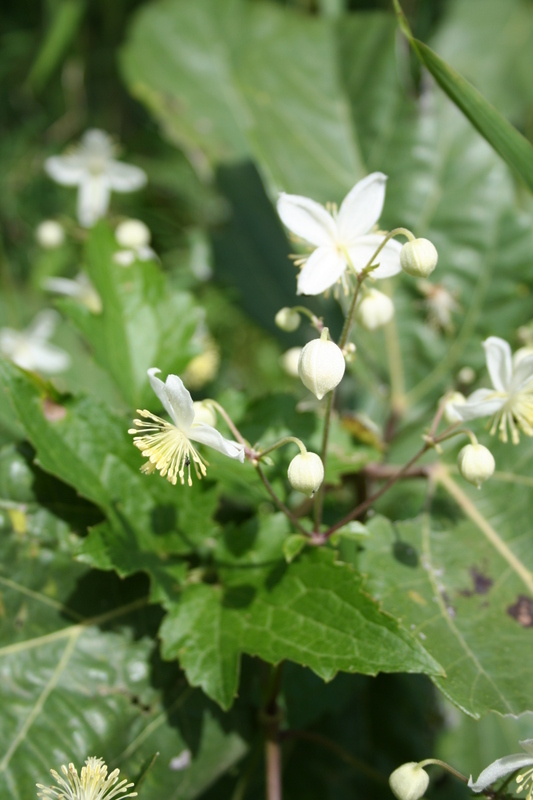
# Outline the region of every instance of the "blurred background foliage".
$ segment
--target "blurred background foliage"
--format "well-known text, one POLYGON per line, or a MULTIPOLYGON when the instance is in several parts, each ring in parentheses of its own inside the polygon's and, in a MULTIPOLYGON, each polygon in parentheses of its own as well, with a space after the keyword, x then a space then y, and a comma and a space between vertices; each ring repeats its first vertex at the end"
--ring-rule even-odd
MULTIPOLYGON (((221 348, 223 367, 217 385, 232 403, 231 390, 245 388, 257 397, 274 385, 281 391, 293 385, 279 368, 278 355, 301 335, 289 338, 272 327, 273 311, 294 298, 293 274, 285 261, 289 248, 255 164, 222 165, 210 175, 169 142, 153 115, 128 91, 123 46, 137 16, 152 5, 141 0, 20 0, 4 7, 0 20, 0 326, 23 327, 46 301, 35 278, 43 257, 34 240, 35 227, 44 218, 64 215, 66 198, 73 215, 75 198, 44 175, 42 162, 90 127, 101 127, 120 138, 124 157, 146 170, 150 181, 144 192, 113 197, 113 214, 143 219, 153 232, 153 243, 172 286, 192 291, 205 309, 208 325, 221 348), (191 266, 197 261, 214 269, 215 281, 202 281, 191 266), (259 291, 248 280, 253 272, 271 277, 259 291)), ((469 332, 476 328, 478 338, 470 347, 468 362, 481 367, 478 339, 492 331, 480 309, 499 320, 502 291, 522 323, 531 315, 528 284, 531 278, 530 229, 519 214, 531 211, 531 200, 517 187, 511 203, 510 182, 501 165, 462 123, 449 122, 448 112, 437 112, 443 131, 438 159, 432 150, 435 140, 413 126, 408 116, 420 101, 427 79, 396 33, 394 20, 378 20, 376 37, 369 40, 369 59, 379 62, 380 35, 386 60, 396 51, 392 70, 401 87, 402 109, 392 114, 386 64, 384 82, 360 86, 349 68, 351 41, 345 13, 391 12, 388 0, 279 0, 278 4, 301 14, 292 24, 323 16, 335 27, 340 55, 338 67, 361 119, 359 145, 369 168, 396 171, 396 180, 413 181, 412 200, 424 197, 417 182, 426 169, 443 170, 453 197, 436 222, 464 246, 451 289, 470 291, 464 259, 474 250, 480 264, 488 257, 483 244, 492 222, 496 231, 490 252, 493 271, 508 259, 515 278, 484 293, 469 332), (454 198, 460 201, 466 190, 469 204, 480 209, 462 242, 460 213, 453 217, 454 198), (381 114, 390 112, 390 150, 374 152, 374 131, 384 126, 381 114), (448 162, 471 151, 473 168, 463 184, 448 162), (485 216, 486 176, 492 174, 494 194, 488 198, 485 216), (526 286, 516 290, 518 275, 526 286)), ((481 770, 491 759, 516 750, 517 739, 531 736, 531 717, 508 721, 491 714, 480 722, 466 718, 436 695, 428 679, 415 676, 381 676, 376 680, 340 675, 328 686, 305 669, 291 664, 285 673, 287 713, 291 725, 308 729, 309 738, 287 743, 287 798, 391 797, 383 777, 400 762, 438 753, 467 772, 481 770), (324 734, 336 742, 337 750, 330 753, 319 741, 324 734)), ((109 667, 111 684, 144 647, 162 686, 172 686, 156 699, 148 679, 132 690, 136 703, 109 699, 108 718, 125 713, 138 729, 164 717, 152 744, 168 760, 186 746, 197 747, 199 719, 208 731, 204 775, 192 776, 179 797, 238 798, 239 777, 234 767, 246 753, 251 765, 255 757, 252 724, 258 705, 258 689, 247 659, 239 699, 229 720, 196 689, 186 696, 187 715, 180 704, 185 681, 176 666, 163 665, 144 637, 157 629, 149 614, 140 614, 119 634, 126 641, 109 667), (170 685, 161 675, 174 669, 170 685)), ((404 7, 417 37, 428 43, 480 89, 528 138, 533 139, 533 0, 406 0, 404 7)), ((63 386, 104 395, 116 407, 123 403, 101 370, 95 367, 75 332, 65 322, 56 337, 76 358, 63 386)), ((409 386, 419 386, 429 368, 443 357, 442 341, 431 335, 423 339, 407 325, 402 333, 413 356, 409 386)), ((37 511, 30 519, 30 536, 52 529, 69 565, 72 548, 65 525, 48 509, 54 520, 44 519, 40 504, 54 496, 53 485, 35 495, 30 474, 25 502, 37 511)), ((146 784, 146 798, 174 797, 175 774, 162 780, 156 770, 146 784)), ((105 573, 95 593, 138 596, 138 587, 105 573)), ((433 798, 461 798, 469 793, 445 776, 439 777, 427 794, 433 798)), ((74 593, 73 577, 60 559, 57 581, 65 598, 74 593)), ((16 450, 17 475, 39 472, 27 451, 16 450)), ((378 353, 356 368, 362 383, 372 370, 386 371, 378 353)), ((396 446, 398 459, 408 452, 419 432, 407 426, 396 446)), ((0 410, 4 441, 21 438, 8 411, 0 410)), ((406 312, 422 298, 409 288, 399 291, 398 308, 406 312)), ((76 517, 94 525, 94 507, 79 507, 79 499, 70 498, 76 517)), ((21 487, 10 485, 0 462, 0 494, 9 500, 21 487)), ((406 516, 421 504, 418 488, 404 495, 406 516)), ((16 515, 2 514, 3 532, 16 533, 16 515)), ((259 771, 245 796, 256 797, 263 791, 259 771)), ((438 375, 427 389, 432 403, 442 388, 438 375)), ((416 210, 405 205, 405 224, 419 224, 416 210)), ((107 730, 107 744, 117 734, 125 753, 129 745, 112 727, 107 730)), ((94 580, 88 568, 80 566, 79 580, 94 580)), ((92 647, 110 648, 97 632, 92 647)), ((359 41, 358 59, 365 59, 364 38, 359 41)), ((21 782, 28 797, 32 791, 30 779, 21 782)), ((425 388, 412 402, 423 401, 425 388)), ((45 539, 42 564, 47 564, 45 539)))

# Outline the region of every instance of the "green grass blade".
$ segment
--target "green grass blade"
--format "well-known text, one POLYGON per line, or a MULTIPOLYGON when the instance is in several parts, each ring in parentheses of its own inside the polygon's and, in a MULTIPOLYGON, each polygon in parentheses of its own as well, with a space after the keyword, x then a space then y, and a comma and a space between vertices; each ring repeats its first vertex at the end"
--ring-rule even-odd
POLYGON ((421 61, 433 76, 439 85, 452 101, 465 115, 478 131, 522 180, 533 193, 533 147, 527 139, 492 106, 474 86, 454 70, 433 51, 423 43, 413 37, 398 0, 393 0, 400 28, 407 38, 421 61))

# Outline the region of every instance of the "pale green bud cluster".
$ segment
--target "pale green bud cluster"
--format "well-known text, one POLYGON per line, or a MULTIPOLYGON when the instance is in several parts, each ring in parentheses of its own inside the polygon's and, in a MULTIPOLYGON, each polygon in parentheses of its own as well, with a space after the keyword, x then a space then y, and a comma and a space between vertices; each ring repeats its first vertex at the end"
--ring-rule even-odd
POLYGON ((478 443, 474 444, 469 444, 462 448, 457 459, 458 468, 463 478, 480 489, 482 483, 493 475, 495 468, 495 461, 490 450, 478 443))
POLYGON ((393 772, 389 778, 389 784, 393 793, 398 800, 418 800, 423 797, 429 783, 429 776, 421 766, 415 762, 409 762, 402 765, 393 772))
POLYGON ((300 355, 298 367, 300 378, 305 386, 320 400, 327 393, 335 388, 343 378, 345 370, 345 361, 342 351, 335 343, 328 339, 329 333, 328 329, 324 328, 321 337, 310 342, 304 347, 300 355))
POLYGON ((429 240, 422 238, 418 238, 404 244, 400 253, 400 262, 402 270, 410 276, 421 278, 426 278, 432 273, 436 266, 438 261, 438 254, 436 248, 429 240))
POLYGON ((310 452, 305 452, 297 455, 290 463, 288 469, 288 479, 292 487, 310 497, 312 497, 322 483, 324 476, 324 468, 322 460, 317 454, 310 452))
POLYGON ((275 324, 282 330, 286 332, 293 332, 300 326, 301 318, 298 312, 288 307, 281 308, 275 316, 275 324))

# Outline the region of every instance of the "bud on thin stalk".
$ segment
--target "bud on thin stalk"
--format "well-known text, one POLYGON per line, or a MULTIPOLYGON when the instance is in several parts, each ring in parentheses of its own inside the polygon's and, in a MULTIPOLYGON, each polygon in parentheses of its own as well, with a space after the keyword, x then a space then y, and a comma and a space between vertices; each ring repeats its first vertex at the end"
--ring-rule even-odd
POLYGON ((423 797, 429 783, 429 777, 419 763, 413 762, 409 762, 402 765, 393 772, 389 778, 389 784, 393 793, 398 800, 418 800, 423 797))
POLYGON ((323 482, 324 476, 324 467, 321 459, 317 454, 310 452, 305 452, 297 455, 290 463, 288 469, 288 479, 292 487, 310 497, 312 497, 323 482))
POLYGON ((282 330, 286 332, 293 332, 299 327, 301 320, 299 313, 293 309, 285 306, 284 308, 280 309, 275 316, 275 324, 282 330))
POLYGON ((332 390, 339 384, 343 377, 345 369, 345 361, 341 349, 333 342, 329 340, 329 330, 325 327, 320 338, 309 342, 303 349, 299 359, 298 369, 300 377, 305 386, 320 400, 327 393, 332 390))
POLYGON ((436 266, 438 261, 438 254, 436 249, 432 243, 428 240, 423 238, 418 238, 404 244, 400 253, 400 263, 403 271, 409 275, 415 277, 426 278, 432 273, 436 266))
POLYGON ((459 453, 457 461, 458 468, 463 478, 474 485, 479 489, 484 481, 491 477, 495 469, 495 461, 490 450, 476 442, 465 446, 459 453))

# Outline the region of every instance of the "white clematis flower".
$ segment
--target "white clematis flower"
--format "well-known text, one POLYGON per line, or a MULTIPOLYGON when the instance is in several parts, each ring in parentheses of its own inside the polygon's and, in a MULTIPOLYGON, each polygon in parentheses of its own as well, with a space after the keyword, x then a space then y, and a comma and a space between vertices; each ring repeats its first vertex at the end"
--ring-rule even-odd
POLYGON ((93 313, 97 314, 101 313, 103 307, 101 298, 85 273, 81 272, 73 279, 74 280, 62 277, 52 277, 44 279, 42 283, 43 289, 76 299, 93 313))
POLYGON ((470 775, 468 783, 469 788, 476 793, 482 792, 494 783, 500 779, 510 775, 517 770, 526 767, 532 767, 516 777, 516 781, 518 785, 518 792, 528 789, 525 800, 532 800, 533 796, 533 739, 529 739, 518 742, 526 752, 506 756, 495 761, 482 771, 475 783, 470 775))
POLYGON ((145 185, 147 179, 144 171, 137 167, 120 162, 115 159, 117 149, 111 137, 102 130, 92 129, 85 132, 79 144, 71 148, 65 155, 49 157, 45 162, 45 170, 52 179, 61 185, 78 186, 78 204, 77 211, 80 224, 86 227, 90 227, 105 214, 108 208, 111 191, 126 193, 137 190, 145 185))
POLYGON ((164 383, 155 375, 161 371, 155 367, 147 370, 151 386, 172 420, 172 424, 145 410, 137 410, 144 419, 134 419, 135 427, 128 432, 135 435, 134 444, 149 461, 140 469, 144 474, 151 474, 156 470, 174 485, 179 477, 181 484, 185 483, 185 468, 188 472, 187 485, 192 486, 191 465, 193 464, 198 480, 205 476, 207 464, 193 445, 193 441, 206 445, 242 463, 244 459, 244 446, 237 442, 226 439, 212 426, 198 420, 191 396, 179 376, 169 375, 164 383))
POLYGON ((48 343, 56 328, 59 316, 54 310, 46 310, 39 313, 29 327, 22 331, 9 328, 0 328, 0 353, 18 366, 24 369, 49 374, 56 374, 65 370, 70 366, 71 360, 69 354, 57 347, 48 343))
POLYGON ((459 419, 465 421, 492 415, 493 420, 490 432, 494 435, 498 429, 501 441, 507 442, 509 428, 513 444, 519 443, 519 428, 528 436, 533 436, 533 355, 513 359, 510 346, 507 342, 497 337, 489 337, 483 344, 486 354, 487 367, 494 389, 480 389, 471 394, 464 403, 454 405, 454 409, 459 419))
POLYGON ((137 797, 137 792, 128 792, 134 785, 125 779, 119 780, 119 768, 108 774, 108 768, 102 758, 90 757, 86 761, 79 775, 74 764, 70 763, 67 768, 64 764, 61 768, 61 774, 54 770, 49 770, 57 785, 48 787, 37 783, 37 788, 42 790, 36 795, 44 800, 111 800, 115 798, 122 800, 129 798, 137 797))
MULTIPOLYGON (((344 199, 338 211, 331 213, 320 204, 308 198, 281 193, 277 206, 278 213, 285 226, 293 233, 316 248, 306 260, 298 278, 297 294, 316 295, 327 290, 340 280, 345 284, 345 271, 349 268, 360 274, 384 239, 384 233, 371 232, 381 214, 385 196, 386 175, 376 171, 357 183, 344 199)), ((400 255, 402 244, 390 239, 374 260, 379 266, 371 272, 373 278, 386 278, 401 272, 400 255)))

